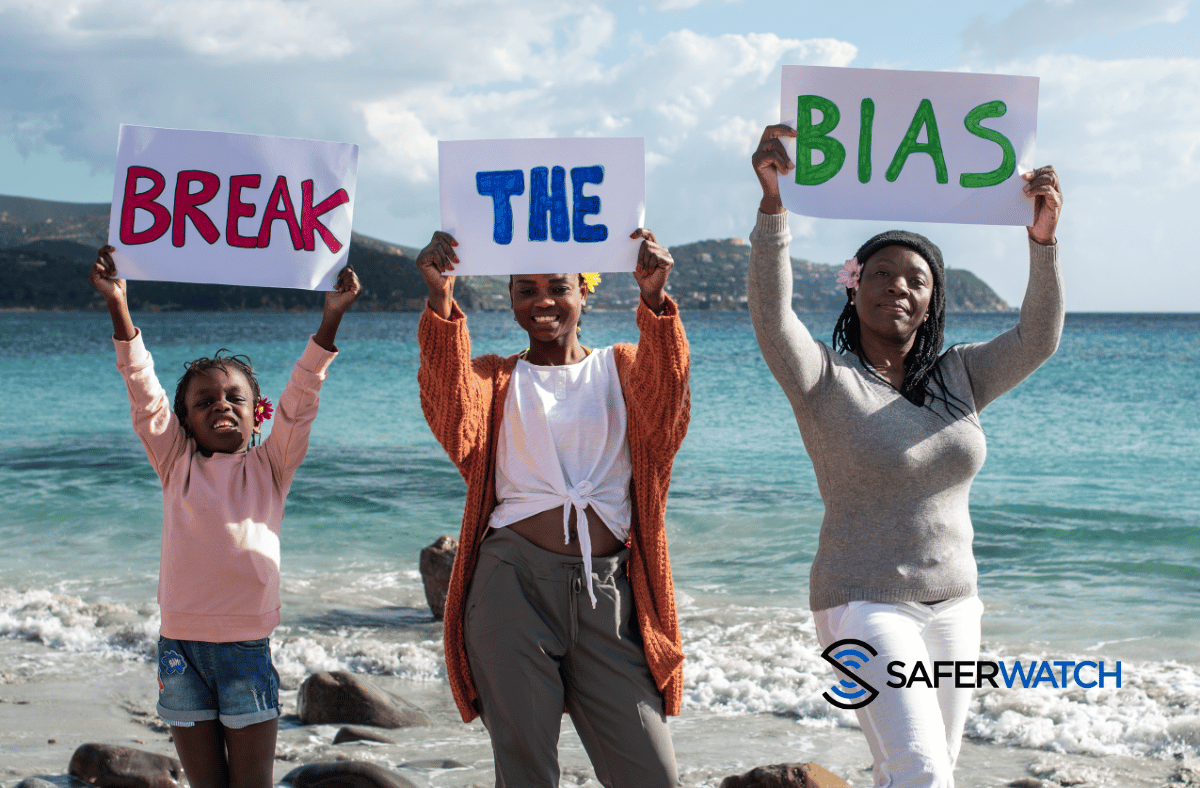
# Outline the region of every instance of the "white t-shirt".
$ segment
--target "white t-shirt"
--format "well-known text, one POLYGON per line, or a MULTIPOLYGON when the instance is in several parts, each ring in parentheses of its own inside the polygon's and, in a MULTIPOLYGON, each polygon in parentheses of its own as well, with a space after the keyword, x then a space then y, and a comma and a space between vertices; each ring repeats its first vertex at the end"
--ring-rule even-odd
POLYGON ((571 508, 575 508, 589 595, 595 604, 591 581, 591 546, 585 510, 590 505, 615 537, 623 543, 628 537, 632 514, 630 495, 631 468, 627 434, 627 413, 612 347, 592 350, 586 358, 575 364, 560 366, 537 366, 520 359, 516 364, 506 398, 497 454, 496 489, 498 502, 489 519, 490 527, 501 528, 547 510, 564 507, 564 543, 569 542, 569 520, 571 508))

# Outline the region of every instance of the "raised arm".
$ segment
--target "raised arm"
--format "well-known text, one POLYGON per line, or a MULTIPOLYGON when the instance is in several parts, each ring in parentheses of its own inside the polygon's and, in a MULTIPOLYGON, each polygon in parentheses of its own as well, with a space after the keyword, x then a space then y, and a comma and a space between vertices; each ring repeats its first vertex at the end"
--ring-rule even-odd
POLYGON ((789 255, 790 235, 786 212, 779 197, 778 177, 791 171, 793 165, 780 139, 796 136, 795 130, 783 125, 767 126, 751 160, 763 191, 756 225, 750 236, 751 250, 748 290, 749 307, 757 339, 765 361, 794 405, 816 385, 825 363, 825 355, 821 347, 798 318, 791 306, 793 288, 792 269, 789 255))
POLYGON ((656 438, 651 448, 659 462, 670 462, 685 437, 690 417, 690 361, 689 348, 677 305, 666 295, 665 286, 674 262, 669 250, 659 244, 650 230, 639 227, 630 238, 642 238, 635 274, 642 296, 636 316, 640 337, 625 386, 627 408, 638 413, 642 424, 654 425, 656 438))
POLYGON ((363 290, 353 268, 347 265, 340 271, 333 290, 327 293, 320 326, 294 367, 286 387, 280 396, 271 431, 262 446, 270 459, 277 484, 284 490, 290 484, 292 476, 306 456, 312 424, 319 408, 319 391, 327 376, 329 367, 338 352, 334 342, 342 317, 363 290))
POLYGON ((131 406, 131 418, 134 429, 144 447, 150 462, 164 483, 175 459, 186 449, 186 435, 173 411, 170 401, 155 373, 153 360, 144 345, 139 331, 133 324, 128 310, 126 280, 116 278, 116 267, 111 255, 115 247, 105 246, 98 251, 97 258, 89 273, 89 281, 104 297, 112 319, 114 344, 117 355, 117 366, 125 381, 131 406))
POLYGON ((1063 283, 1058 256, 1056 229, 1063 203, 1063 196, 1054 167, 1046 166, 1025 174, 1025 193, 1035 199, 1034 224, 1028 227, 1030 262, 1029 278, 1017 325, 988 342, 965 346, 960 349, 970 379, 977 411, 1021 382, 1053 355, 1061 337, 1064 319, 1063 283))
POLYGON ((113 338, 126 342, 131 341, 137 333, 128 310, 126 280, 116 278, 116 267, 111 255, 115 248, 107 245, 98 250, 97 258, 89 273, 89 281, 103 296, 110 313, 114 330, 113 338))
POLYGON ((450 234, 437 230, 428 245, 419 253, 415 263, 429 290, 428 303, 429 309, 444 320, 450 319, 453 302, 454 275, 442 275, 454 270, 455 265, 460 262, 454 250, 458 243, 450 234))
POLYGON ((494 373, 498 357, 490 356, 472 361, 466 317, 453 301, 454 276, 442 273, 452 271, 459 260, 453 249, 458 244, 450 234, 439 231, 434 233, 430 243, 419 253, 415 263, 429 289, 427 308, 421 317, 418 327, 420 358, 418 378, 422 408, 432 432, 465 476, 464 464, 473 453, 481 449, 481 441, 487 430, 491 404, 491 389, 486 383, 494 373))
POLYGON ((333 290, 326 293, 322 321, 313 339, 319 345, 327 351, 336 352, 335 339, 342 317, 362 292, 362 287, 352 267, 347 265, 340 271, 333 290))

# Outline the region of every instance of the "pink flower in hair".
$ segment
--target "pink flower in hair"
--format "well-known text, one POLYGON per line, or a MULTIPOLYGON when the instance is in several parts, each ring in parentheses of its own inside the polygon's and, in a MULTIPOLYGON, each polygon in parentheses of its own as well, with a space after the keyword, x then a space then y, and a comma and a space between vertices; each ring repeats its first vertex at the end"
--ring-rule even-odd
POLYGON ((262 397, 257 402, 254 409, 254 418, 256 425, 260 425, 266 420, 272 419, 274 407, 268 398, 262 397))
POLYGON ((862 269, 862 265, 858 263, 857 258, 855 257, 844 262, 843 268, 838 271, 837 278, 837 282, 849 289, 858 289, 859 277, 862 269))

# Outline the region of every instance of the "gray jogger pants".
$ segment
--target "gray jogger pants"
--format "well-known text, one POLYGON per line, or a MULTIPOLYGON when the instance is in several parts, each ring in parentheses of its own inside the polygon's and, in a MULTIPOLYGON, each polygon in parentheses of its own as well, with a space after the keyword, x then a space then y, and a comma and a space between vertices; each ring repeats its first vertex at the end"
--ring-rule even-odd
POLYGON ((633 616, 633 596, 624 568, 628 550, 609 557, 593 557, 593 586, 598 606, 593 609, 585 587, 582 558, 548 552, 507 529, 496 529, 484 539, 467 601, 465 637, 469 662, 480 699, 480 713, 492 739, 498 788, 557 788, 559 780, 557 746, 564 707, 568 711, 600 782, 609 788, 665 788, 678 785, 677 768, 661 696, 646 663, 642 641, 633 616))

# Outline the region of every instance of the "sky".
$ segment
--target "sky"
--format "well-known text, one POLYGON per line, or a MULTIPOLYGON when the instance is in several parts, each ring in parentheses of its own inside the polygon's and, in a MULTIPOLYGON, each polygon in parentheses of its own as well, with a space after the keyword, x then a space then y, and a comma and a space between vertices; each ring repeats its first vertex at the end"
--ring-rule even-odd
MULTIPOLYGON (((1200 24, 1191 0, 942 0, 938 2, 671 0, 619 3, 543 0, 358 0, 346 4, 298 0, 0 0, 0 194, 77 202, 108 202, 112 197, 117 130, 121 123, 355 142, 360 146, 354 230, 387 241, 420 248, 439 225, 437 140, 628 135, 646 138, 647 224, 666 245, 749 235, 760 194, 749 160, 764 126, 778 121, 781 66, 787 64, 1024 75, 1040 78, 1036 163, 1056 166, 1066 198, 1058 233, 1070 312, 1200 312, 1200 256, 1196 252, 1200 178, 1200 24)), ((942 247, 947 264, 975 272, 1011 304, 1020 304, 1027 276, 1026 233, 1017 227, 909 223, 897 225, 926 234, 942 247)), ((791 215, 793 256, 840 265, 867 237, 896 224, 791 215)))

